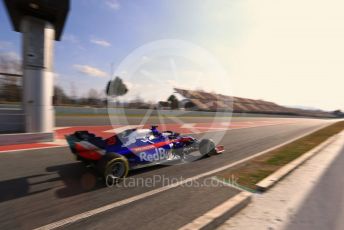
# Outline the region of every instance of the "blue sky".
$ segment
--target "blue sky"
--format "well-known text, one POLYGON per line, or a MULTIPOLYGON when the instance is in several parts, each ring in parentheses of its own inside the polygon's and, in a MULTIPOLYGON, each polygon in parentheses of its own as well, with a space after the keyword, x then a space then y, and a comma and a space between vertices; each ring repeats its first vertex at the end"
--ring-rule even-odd
MULTIPOLYGON (((74 84, 78 95, 83 96, 91 87, 101 91, 110 78, 109 74, 111 63, 116 70, 125 58, 146 44, 163 39, 178 39, 203 48, 226 70, 226 77, 218 77, 215 70, 201 74, 203 64, 196 52, 187 54, 192 60, 187 61, 176 58, 159 58, 142 67, 141 71, 131 74, 147 76, 145 80, 137 81, 131 76, 121 76, 131 88, 129 100, 137 96, 153 100, 161 100, 171 93, 173 86, 180 86, 185 88, 210 90, 230 95, 269 100, 285 105, 301 105, 329 109, 344 108, 344 102, 337 98, 344 98, 342 87, 344 71, 342 65, 344 46, 344 17, 340 10, 344 7, 340 0, 330 0, 330 4, 319 0, 290 1, 276 0, 187 0, 71 0, 71 8, 64 31, 62 41, 55 43, 55 63, 56 83, 70 93, 71 84, 74 84), (159 94, 152 94, 153 88, 159 88, 159 94), (180 75, 178 79, 171 79, 176 72, 180 75), (151 76, 158 77, 159 81, 151 81, 151 76), (177 71, 170 70, 176 67, 177 71)), ((0 54, 8 54, 20 56, 21 49, 20 40, 21 34, 13 31, 3 5, 0 4, 0 54)), ((145 56, 145 61, 152 59, 145 56)))
MULTIPOLYGON (((202 16, 208 14, 206 5, 199 5, 197 1, 144 0, 136 1, 112 0, 73 0, 71 4, 71 8, 61 41, 55 43, 55 71, 57 75, 56 83, 64 87, 68 94, 72 83, 77 86, 77 92, 79 96, 85 94, 91 87, 101 90, 109 78, 111 64, 115 68, 128 54, 137 48, 149 42, 161 39, 180 39, 199 44, 204 36, 207 39, 225 35, 227 28, 210 25, 207 18, 202 16)), ((10 23, 3 6, 0 7, 0 40, 3 46, 0 52, 12 52, 20 54, 20 34, 12 31, 10 23)), ((214 9, 218 10, 219 6, 214 9)))

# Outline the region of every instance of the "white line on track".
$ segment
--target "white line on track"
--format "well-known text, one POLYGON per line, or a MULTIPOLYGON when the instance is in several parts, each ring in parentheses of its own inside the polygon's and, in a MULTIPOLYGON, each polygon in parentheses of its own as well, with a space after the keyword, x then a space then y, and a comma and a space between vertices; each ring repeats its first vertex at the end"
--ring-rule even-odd
POLYGON ((128 129, 140 128, 144 126, 142 125, 125 125, 127 126, 123 126, 113 129, 111 129, 103 132, 107 133, 119 133, 124 131, 128 129))
POLYGON ((183 124, 179 127, 182 128, 189 129, 194 127, 196 124, 197 123, 187 123, 183 124))
POLYGON ((221 125, 226 126, 232 125, 231 124, 231 122, 221 122, 221 125))
POLYGON ((321 126, 321 127, 301 135, 297 137, 278 145, 240 160, 213 170, 203 173, 175 183, 143 193, 123 200, 114 202, 104 206, 91 210, 69 217, 49 224, 35 229, 33 230, 49 230, 54 229, 88 218, 107 211, 128 204, 154 195, 171 189, 187 183, 191 181, 199 179, 216 173, 237 165, 270 151, 292 142, 307 135, 323 128, 325 126, 321 126))
POLYGON ((66 145, 62 146, 63 145, 59 146, 55 145, 57 146, 51 146, 41 147, 29 148, 21 149, 5 150, 1 150, 0 153, 4 153, 17 152, 28 151, 35 150, 48 149, 53 148, 57 148, 66 147, 66 145))
POLYGON ((55 127, 54 129, 55 131, 63 129, 73 128, 71 127, 55 127))

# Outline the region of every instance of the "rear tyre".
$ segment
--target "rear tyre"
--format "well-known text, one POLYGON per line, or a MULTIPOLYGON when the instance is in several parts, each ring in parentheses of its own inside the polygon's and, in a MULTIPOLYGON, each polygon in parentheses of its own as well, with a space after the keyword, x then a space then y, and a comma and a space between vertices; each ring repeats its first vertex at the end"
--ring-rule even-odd
POLYGON ((97 167, 100 172, 103 173, 105 179, 106 185, 111 187, 113 185, 120 182, 120 181, 128 175, 129 170, 129 166, 128 162, 126 158, 118 154, 114 153, 108 153, 97 163, 97 167))
POLYGON ((209 139, 204 139, 200 141, 199 146, 199 150, 203 158, 204 157, 208 157, 215 154, 216 153, 215 146, 216 148, 215 142, 209 139))

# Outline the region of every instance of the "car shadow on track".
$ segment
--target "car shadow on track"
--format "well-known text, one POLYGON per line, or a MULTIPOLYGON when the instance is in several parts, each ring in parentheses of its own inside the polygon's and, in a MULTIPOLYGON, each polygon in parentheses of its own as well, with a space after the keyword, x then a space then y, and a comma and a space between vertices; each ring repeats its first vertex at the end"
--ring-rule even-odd
MULTIPOLYGON (((59 175, 59 180, 63 182, 63 187, 56 190, 56 196, 60 198, 64 198, 78 195, 82 193, 85 193, 100 189, 106 188, 106 184, 103 176, 92 167, 86 167, 84 163, 78 162, 54 166, 46 168, 46 172, 53 172, 59 175)), ((143 176, 141 177, 150 176, 150 172, 161 169, 175 166, 171 164, 172 165, 156 165, 133 170, 129 171, 128 178, 132 177, 143 176)), ((206 158, 202 158, 197 160, 202 160, 206 158)), ((175 163, 178 165, 178 162, 175 163)))
POLYGON ((100 175, 94 170, 86 167, 80 162, 76 162, 72 163, 64 164, 48 167, 46 168, 46 172, 44 173, 21 177, 3 181, 0 181, 0 203, 7 201, 42 193, 52 190, 58 198, 63 198, 73 196, 101 188, 104 188, 104 183, 101 179, 100 175))
MULTIPOLYGON (((59 185, 62 181, 63 186, 59 188, 55 191, 55 195, 59 198, 64 198, 78 195, 84 193, 106 188, 105 180, 103 178, 101 174, 91 167, 86 167, 84 163, 78 162, 66 164, 61 165, 53 166, 46 168, 46 171, 50 173, 54 173, 58 174, 59 185)), ((143 174, 169 166, 165 165, 158 165, 149 167, 138 169, 130 171, 128 177, 131 177, 143 174)))
POLYGON ((0 203, 3 202, 32 195, 42 193, 48 191, 53 188, 47 183, 56 181, 56 178, 51 178, 50 174, 37 174, 32 176, 23 177, 2 181, 0 181, 0 203))
POLYGON ((79 195, 79 194, 88 192, 99 189, 104 187, 104 183, 101 180, 101 176, 92 168, 86 167, 83 163, 79 162, 71 163, 53 166, 46 168, 46 172, 52 172, 58 174, 60 183, 62 182, 63 186, 57 189, 55 193, 57 197, 62 198, 79 195))
MULTIPOLYGON (((94 168, 86 167, 82 162, 75 162, 71 163, 52 166, 46 168, 46 173, 17 178, 4 181, 0 181, 0 203, 6 201, 46 192, 53 189, 56 197, 61 198, 76 196, 80 194, 106 188, 105 182, 102 176, 94 168)), ((145 176, 144 174, 149 174, 150 172, 168 167, 173 167, 173 165, 158 165, 130 171, 128 177, 145 176)))

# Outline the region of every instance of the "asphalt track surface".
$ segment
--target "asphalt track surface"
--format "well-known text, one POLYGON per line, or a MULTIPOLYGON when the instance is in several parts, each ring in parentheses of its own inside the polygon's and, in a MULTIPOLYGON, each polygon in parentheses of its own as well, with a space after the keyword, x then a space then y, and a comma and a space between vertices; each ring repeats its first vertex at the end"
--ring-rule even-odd
MULTIPOLYGON (((187 164, 168 166, 160 166, 135 171, 130 173, 129 178, 148 181, 153 178, 161 180, 145 186, 141 184, 134 186, 119 186, 111 188, 104 187, 103 182, 93 170, 76 161, 67 147, 0 153, 0 229, 30 229, 39 227, 112 203, 133 197, 166 185, 167 180, 186 179, 232 163, 316 129, 329 124, 329 120, 292 118, 290 123, 225 131, 221 142, 227 150, 224 154, 200 160, 187 164)), ((69 229, 176 229, 186 224, 237 193, 237 191, 225 186, 201 186, 210 176, 198 180, 198 184, 190 187, 184 186, 173 188, 112 209, 105 212, 62 227, 69 229)), ((90 125, 108 125, 106 117, 62 117, 57 120, 57 126, 90 125)), ((275 120, 279 118, 236 118, 232 121, 275 120)), ((194 122, 207 122, 209 118, 185 118, 194 122)), ((140 118, 129 118, 130 125, 140 122, 140 118)), ((158 124, 158 120, 154 118, 148 122, 158 124)))

